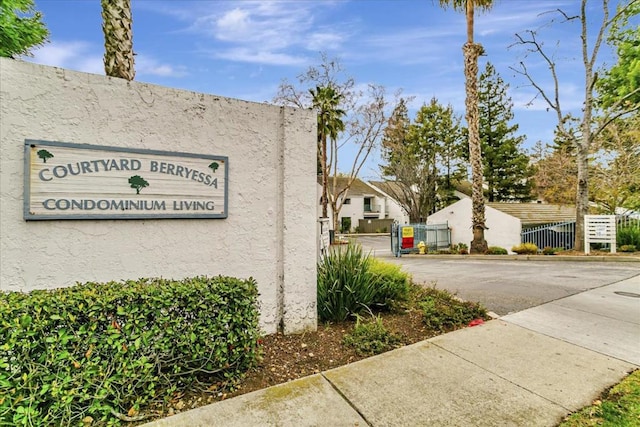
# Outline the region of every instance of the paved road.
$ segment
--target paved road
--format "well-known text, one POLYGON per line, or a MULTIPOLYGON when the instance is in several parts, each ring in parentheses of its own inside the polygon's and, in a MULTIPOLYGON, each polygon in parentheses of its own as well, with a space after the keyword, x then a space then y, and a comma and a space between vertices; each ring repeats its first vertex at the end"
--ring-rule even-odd
POLYGON ((374 256, 383 258, 388 261, 401 264, 406 271, 410 272, 417 283, 434 284, 438 287, 454 292, 462 299, 481 302, 485 307, 501 316, 533 307, 590 289, 617 282, 640 274, 640 263, 592 262, 564 262, 477 260, 462 257, 454 259, 431 259, 427 257, 405 257, 397 258, 391 255, 389 237, 375 236, 357 238, 365 250, 370 250, 374 256))

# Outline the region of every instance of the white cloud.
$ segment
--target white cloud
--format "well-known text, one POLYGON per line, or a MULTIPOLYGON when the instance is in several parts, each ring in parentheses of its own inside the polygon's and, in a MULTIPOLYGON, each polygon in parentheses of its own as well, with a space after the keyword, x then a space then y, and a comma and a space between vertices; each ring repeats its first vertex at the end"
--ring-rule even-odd
POLYGON ((142 54, 140 55, 136 55, 135 60, 135 66, 137 74, 144 75, 151 75, 163 77, 182 77, 188 74, 185 66, 181 66, 175 67, 168 64, 162 64, 153 58, 142 54))
POLYGON ((312 34, 310 34, 306 41, 306 49, 313 51, 319 51, 336 50, 343 44, 344 40, 344 36, 332 32, 326 31, 328 32, 319 32, 312 34))
POLYGON ((233 37, 235 35, 246 35, 251 26, 251 24, 248 11, 236 8, 230 11, 225 14, 215 22, 219 38, 233 37))
POLYGON ((234 48, 217 52, 215 56, 223 59, 241 62, 254 63, 270 65, 291 65, 298 66, 308 63, 308 58, 301 56, 296 56, 284 53, 277 53, 268 51, 264 51, 245 48, 234 48))
MULTIPOLYGON (((89 73, 96 74, 105 74, 103 60, 102 47, 96 48, 96 46, 80 41, 62 42, 58 41, 54 41, 32 52, 34 57, 24 59, 31 62, 89 73)), ((155 59, 143 54, 135 55, 135 68, 138 75, 150 75, 164 77, 181 77, 187 75, 186 67, 182 66, 176 67, 165 63, 161 63, 155 59)))
POLYGON ((83 72, 98 74, 104 74, 103 57, 88 43, 77 41, 70 42, 52 42, 43 46, 38 49, 33 51, 33 58, 23 58, 28 61, 51 66, 70 69, 83 72))
POLYGON ((317 14, 321 10, 330 8, 336 3, 327 1, 319 2, 242 1, 244 2, 224 2, 216 3, 219 7, 215 13, 200 14, 191 18, 188 31, 211 38, 218 44, 213 48, 206 47, 202 50, 217 58, 241 62, 247 62, 274 65, 296 66, 307 63, 307 55, 309 51, 317 52, 319 50, 338 49, 342 44, 346 36, 331 24, 318 29, 317 14))

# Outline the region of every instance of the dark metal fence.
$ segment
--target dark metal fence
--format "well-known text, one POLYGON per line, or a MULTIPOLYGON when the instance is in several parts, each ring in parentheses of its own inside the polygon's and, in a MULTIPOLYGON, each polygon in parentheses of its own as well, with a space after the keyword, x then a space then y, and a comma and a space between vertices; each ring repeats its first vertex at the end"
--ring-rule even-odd
POLYGON ((398 257, 404 254, 418 251, 418 243, 424 242, 428 250, 432 251, 442 249, 448 249, 451 244, 451 235, 448 223, 434 224, 408 224, 402 225, 393 223, 391 233, 391 249, 393 254, 398 257))
POLYGON ((521 232, 521 243, 534 243, 540 250, 546 247, 559 248, 566 250, 574 248, 575 234, 575 221, 568 222, 561 222, 549 224, 528 229, 521 232))

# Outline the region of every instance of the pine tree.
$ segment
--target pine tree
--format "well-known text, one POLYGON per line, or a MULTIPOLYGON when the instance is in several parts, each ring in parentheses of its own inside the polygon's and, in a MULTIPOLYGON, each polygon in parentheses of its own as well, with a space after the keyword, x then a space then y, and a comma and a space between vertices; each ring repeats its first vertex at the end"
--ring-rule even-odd
POLYGON ((398 104, 388 123, 383 140, 383 157, 388 163, 382 166, 383 177, 395 184, 388 187, 393 196, 405 209, 409 215, 411 222, 421 222, 438 207, 437 201, 445 203, 449 200, 456 181, 461 178, 463 171, 460 152, 464 141, 464 136, 460 126, 461 119, 454 114, 451 106, 441 106, 434 97, 429 104, 423 105, 417 113, 413 123, 409 122, 407 109, 404 99, 398 104))
POLYGON ((529 156, 520 148, 525 139, 524 135, 517 136, 518 125, 509 123, 514 117, 512 110, 513 104, 507 93, 508 86, 502 79, 491 64, 487 63, 485 70, 480 76, 479 87, 479 100, 480 134, 483 157, 483 174, 488 188, 487 193, 489 202, 498 201, 528 201, 532 199, 531 191, 533 170, 529 163, 529 156))
POLYGON ((412 223, 423 222, 432 208, 435 198, 435 178, 427 163, 421 158, 419 148, 410 135, 411 124, 405 99, 400 99, 387 123, 382 141, 382 157, 387 163, 381 166, 382 175, 391 185, 387 185, 387 191, 403 208, 407 213, 412 223))

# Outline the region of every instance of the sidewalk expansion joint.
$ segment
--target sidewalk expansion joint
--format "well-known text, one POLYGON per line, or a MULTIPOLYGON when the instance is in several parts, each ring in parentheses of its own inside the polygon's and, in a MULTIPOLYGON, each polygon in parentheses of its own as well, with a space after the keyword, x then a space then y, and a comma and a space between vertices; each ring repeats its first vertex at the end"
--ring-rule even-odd
MULTIPOLYGON (((577 311, 579 312, 586 313, 592 316, 596 316, 599 318, 609 319, 614 320, 618 322, 628 323, 628 324, 636 326, 640 325, 640 323, 635 322, 610 316, 605 314, 598 313, 594 313, 581 308, 573 307, 560 304, 558 299, 557 301, 552 301, 546 304, 554 305, 560 307, 564 309, 577 311)), ((500 319, 504 321, 508 321, 508 319, 500 319)))
POLYGON ((373 427, 373 425, 360 410, 333 382, 325 376, 324 372, 321 372, 321 375, 331 386, 339 395, 353 410, 357 412, 359 416, 363 419, 368 427, 373 427))
POLYGON ((563 338, 557 337, 545 332, 543 332, 512 322, 508 319, 501 318, 501 320, 510 324, 527 330, 571 345, 606 357, 612 359, 635 366, 640 369, 640 364, 624 359, 620 357, 605 353, 601 351, 581 345, 563 338))
POLYGON ((573 412, 573 410, 569 408, 542 395, 521 385, 516 383, 509 379, 478 364, 471 360, 467 359, 452 351, 442 346, 435 343, 431 342, 431 344, 465 361, 479 368, 484 371, 489 373, 527 392, 539 397, 544 400, 552 404, 562 408, 567 411, 567 413, 573 412))

